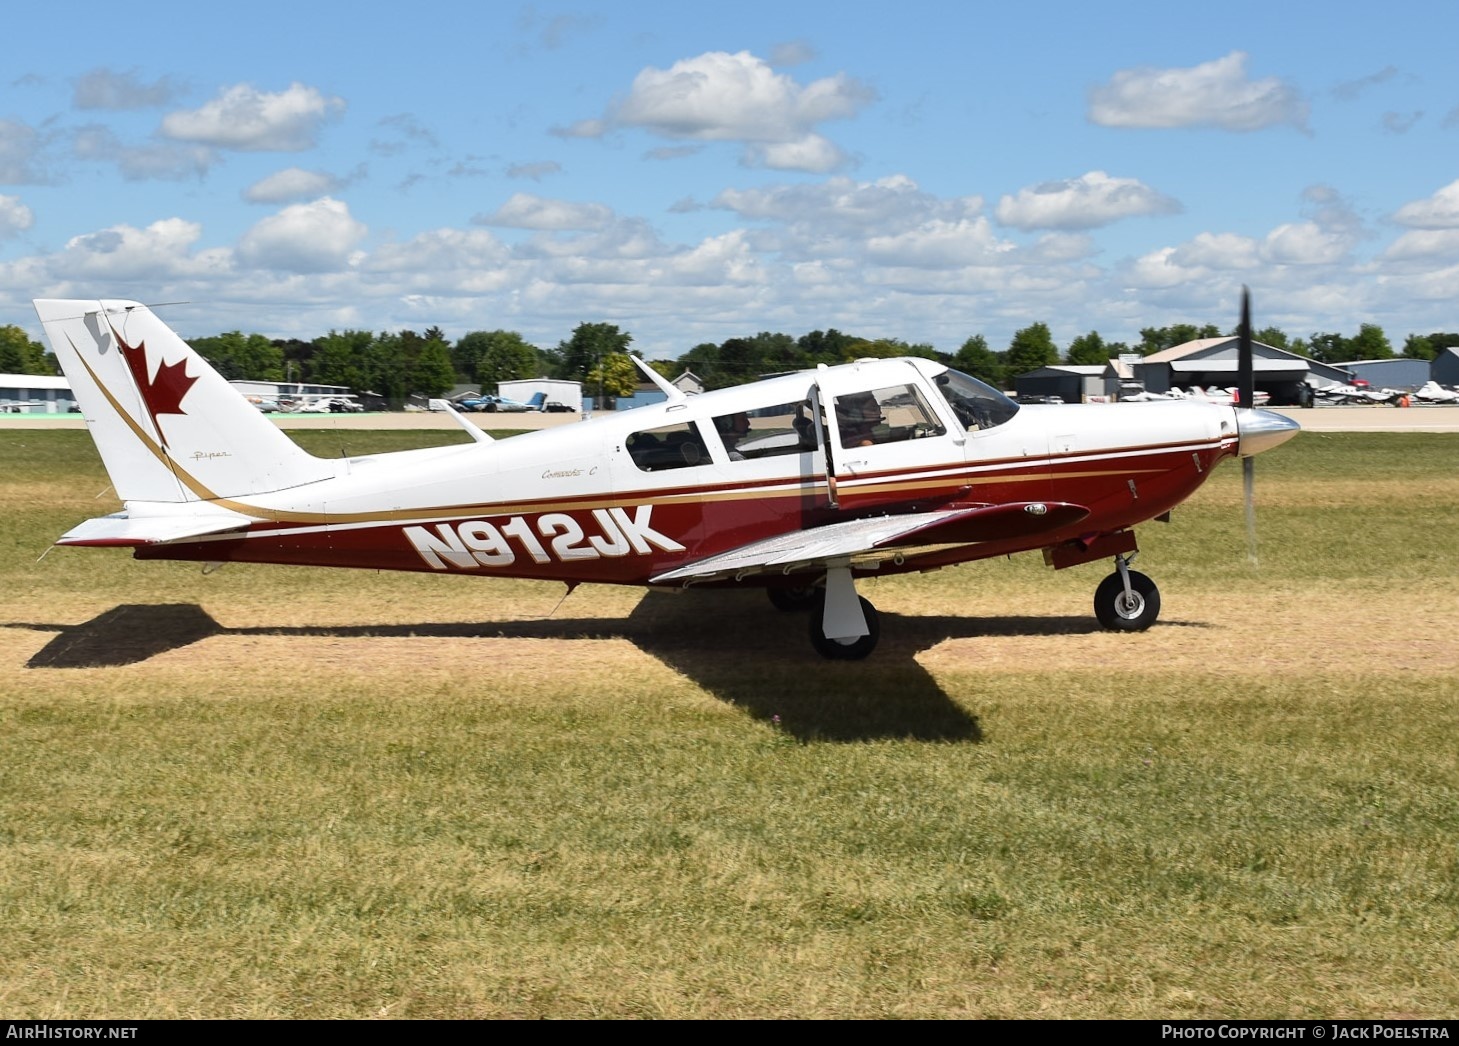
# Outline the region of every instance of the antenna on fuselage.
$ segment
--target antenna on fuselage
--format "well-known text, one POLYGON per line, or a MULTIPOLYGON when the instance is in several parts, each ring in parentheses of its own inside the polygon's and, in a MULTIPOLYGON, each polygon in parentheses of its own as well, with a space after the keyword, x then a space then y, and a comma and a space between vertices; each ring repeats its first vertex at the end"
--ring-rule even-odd
POLYGON ((649 380, 665 393, 670 403, 681 402, 686 399, 685 393, 680 389, 669 382, 666 378, 651 367, 648 362, 636 355, 630 354, 630 358, 639 368, 649 380))

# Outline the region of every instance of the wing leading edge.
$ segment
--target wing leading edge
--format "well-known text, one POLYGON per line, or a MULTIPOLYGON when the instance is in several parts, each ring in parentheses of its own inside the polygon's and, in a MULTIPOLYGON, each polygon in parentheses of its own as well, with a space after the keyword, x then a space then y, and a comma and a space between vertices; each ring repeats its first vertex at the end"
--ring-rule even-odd
POLYGON ((980 543, 1046 532, 1073 524, 1090 514, 1086 507, 1067 503, 1017 502, 969 508, 847 520, 808 530, 790 532, 739 547, 653 577, 650 584, 706 582, 776 572, 807 572, 835 565, 859 566, 952 546, 980 543))

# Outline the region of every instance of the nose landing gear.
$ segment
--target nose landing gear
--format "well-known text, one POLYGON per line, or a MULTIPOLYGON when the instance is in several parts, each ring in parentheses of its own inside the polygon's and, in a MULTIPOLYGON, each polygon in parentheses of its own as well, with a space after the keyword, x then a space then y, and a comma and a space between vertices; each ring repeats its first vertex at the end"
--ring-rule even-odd
POLYGON ((1130 557, 1115 555, 1116 572, 1106 577, 1097 588, 1094 597, 1094 611, 1101 625, 1108 630, 1130 632, 1143 631, 1149 628, 1159 616, 1160 596, 1158 588, 1148 576, 1128 568, 1130 557))

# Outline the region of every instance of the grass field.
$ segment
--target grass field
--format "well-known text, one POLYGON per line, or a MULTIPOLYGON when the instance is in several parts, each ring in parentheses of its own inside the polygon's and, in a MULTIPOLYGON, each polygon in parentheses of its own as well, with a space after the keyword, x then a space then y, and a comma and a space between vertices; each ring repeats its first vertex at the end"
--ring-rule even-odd
MULTIPOLYGON (((0 1012, 12 1018, 265 1017, 825 1017, 1452 1017, 1459 1009, 1459 531, 1459 435, 1305 435, 1259 460, 1260 570, 1247 565, 1237 468, 1226 464, 1169 525, 1143 528, 1140 567, 1162 585, 1163 620, 1145 635, 1098 632, 1089 605, 1104 564, 1053 573, 1032 555, 864 585, 882 613, 882 645, 867 663, 825 663, 811 654, 801 619, 774 613, 758 593, 660 595, 584 586, 559 605, 562 586, 417 575, 134 562, 122 552, 44 549, 69 526, 117 507, 85 432, 0 432, 0 797, 0 1012)), ((350 433, 352 453, 454 438, 449 433, 350 433)), ((339 434, 296 433, 316 453, 339 453, 339 434)))

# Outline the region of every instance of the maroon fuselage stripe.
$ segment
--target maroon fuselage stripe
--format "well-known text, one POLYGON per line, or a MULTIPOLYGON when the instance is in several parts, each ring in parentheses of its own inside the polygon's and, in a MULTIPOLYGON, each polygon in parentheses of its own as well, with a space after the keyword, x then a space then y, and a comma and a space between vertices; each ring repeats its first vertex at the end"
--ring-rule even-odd
POLYGON ((1215 440, 1012 461, 933 466, 840 478, 841 509, 830 509, 823 478, 790 488, 785 479, 710 487, 628 490, 547 501, 540 499, 422 511, 413 519, 341 524, 323 515, 318 520, 259 523, 240 534, 137 547, 136 558, 247 562, 437 572, 638 585, 663 572, 776 535, 855 517, 1022 501, 1050 500, 1087 506, 1091 515, 1064 530, 946 549, 882 565, 878 573, 898 573, 1041 548, 1127 528, 1170 510, 1200 486, 1214 465, 1235 452, 1234 442, 1215 440), (601 518, 587 505, 652 506, 651 528, 685 548, 681 553, 652 548, 645 552, 571 559, 550 554, 551 541, 539 538, 549 553, 544 563, 514 542, 515 558, 507 565, 433 567, 406 535, 407 528, 435 529, 480 519, 504 526, 519 517, 532 527, 547 512, 571 516, 587 536, 602 534, 601 518))

